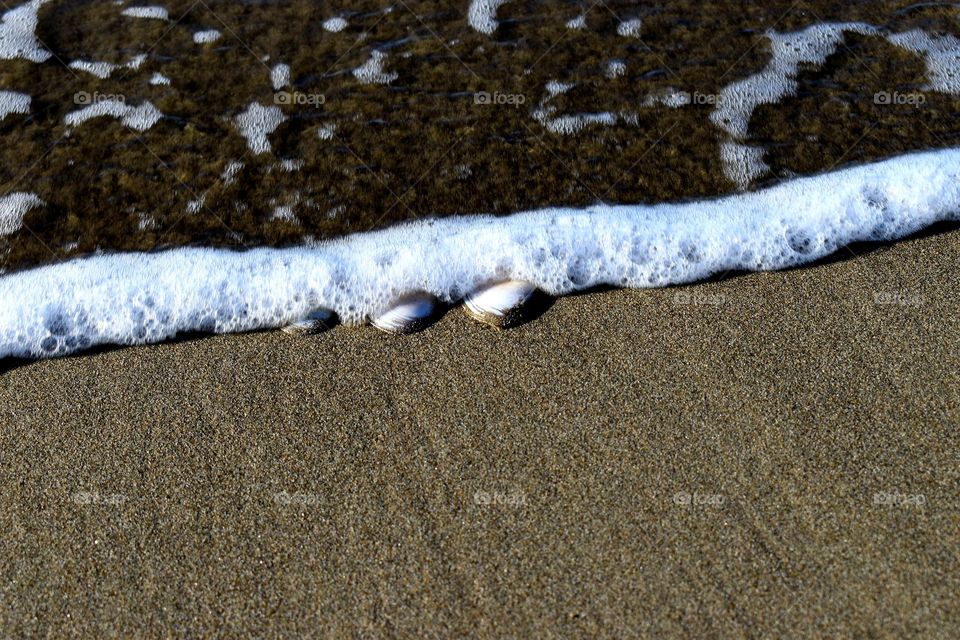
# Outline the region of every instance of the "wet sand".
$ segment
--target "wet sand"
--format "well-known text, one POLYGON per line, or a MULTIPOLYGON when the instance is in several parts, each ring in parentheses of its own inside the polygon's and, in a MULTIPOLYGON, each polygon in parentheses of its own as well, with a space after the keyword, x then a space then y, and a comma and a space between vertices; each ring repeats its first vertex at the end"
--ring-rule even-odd
MULTIPOLYGON (((144 251, 184 245, 248 247, 296 245, 430 216, 504 214, 550 206, 586 207, 598 203, 654 203, 718 197, 736 190, 720 160, 729 134, 711 121, 724 88, 764 71, 773 56, 768 31, 795 32, 823 23, 867 22, 890 34, 914 31, 960 39, 954 3, 877 0, 839 3, 831 0, 740 2, 702 0, 506 3, 496 12, 500 27, 489 35, 468 26, 468 2, 367 0, 339 3, 313 1, 164 0, 170 21, 127 18, 113 2, 48 2, 39 10, 36 35, 53 57, 41 65, 24 60, 0 60, 0 86, 30 95, 32 111, 0 118, 0 180, 8 191, 34 193, 47 204, 29 210, 18 233, 0 239, 0 268, 9 272, 101 251, 144 251), (99 118, 74 127, 67 120, 100 100, 116 100, 131 108, 151 107, 164 115, 146 130, 135 130, 116 118, 99 118), (250 147, 236 122, 254 103, 285 118, 267 137, 270 153, 250 147), (605 113, 617 121, 564 136, 547 128, 536 113, 556 108, 555 117, 605 113), (384 54, 383 70, 396 78, 385 85, 361 83, 354 74, 375 52, 384 54), (105 78, 66 66, 78 61, 120 65, 105 78), (290 65, 290 84, 275 88, 271 73, 277 64, 290 65), (335 34, 324 29, 325 19, 342 14, 349 26, 335 34), (670 107, 656 101, 680 91, 688 95, 689 105, 670 107), (619 34, 621 22, 638 18, 643 25, 634 37, 619 34), (212 28, 222 32, 216 43, 196 44, 193 36, 212 28), (575 85, 557 96, 546 90, 553 81, 575 85), (566 23, 584 14, 585 27, 571 30, 566 23), (623 64, 620 76, 607 74, 611 61, 623 64), (150 84, 157 73, 170 84, 150 84)), ((795 93, 755 109, 744 144, 763 148, 770 171, 754 187, 915 151, 960 146, 960 96, 930 90, 924 58, 880 38, 849 33, 823 65, 804 65, 795 93)))
POLYGON ((960 231, 906 241, 859 257, 783 273, 753 274, 680 289, 605 292, 563 299, 530 324, 500 334, 453 311, 424 333, 401 338, 345 327, 303 340, 277 332, 218 337, 26 364, 0 374, 0 546, 0 636, 199 637, 490 636, 527 637, 643 636, 731 637, 752 636, 956 637, 960 632, 958 608, 960 365, 960 231))

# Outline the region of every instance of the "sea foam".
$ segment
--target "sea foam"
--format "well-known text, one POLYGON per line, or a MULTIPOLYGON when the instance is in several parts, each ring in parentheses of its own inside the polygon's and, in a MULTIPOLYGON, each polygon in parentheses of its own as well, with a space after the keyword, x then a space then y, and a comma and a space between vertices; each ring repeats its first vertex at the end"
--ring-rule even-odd
POLYGON ((35 34, 39 19, 38 14, 40 9, 48 0, 33 0, 4 13, 0 25, 0 58, 5 60, 21 58, 37 63, 43 63, 53 55, 41 46, 35 34))
POLYGON ((479 216, 427 220, 297 248, 236 251, 186 247, 157 253, 133 253, 88 257, 0 277, 0 358, 59 356, 105 343, 130 344, 158 342, 188 331, 233 332, 288 325, 321 307, 334 310, 345 324, 359 324, 384 312, 400 296, 420 290, 452 303, 487 282, 511 278, 535 284, 550 294, 559 295, 602 285, 643 288, 695 281, 727 270, 774 270, 818 259, 853 241, 895 239, 939 220, 960 220, 960 148, 913 154, 819 176, 800 178, 760 191, 708 201, 675 204, 550 208, 503 217, 479 216))
POLYGON ((468 12, 467 19, 470 26, 477 31, 484 34, 489 35, 493 34, 499 26, 496 16, 496 12, 500 7, 508 2, 508 0, 471 0, 468 12))

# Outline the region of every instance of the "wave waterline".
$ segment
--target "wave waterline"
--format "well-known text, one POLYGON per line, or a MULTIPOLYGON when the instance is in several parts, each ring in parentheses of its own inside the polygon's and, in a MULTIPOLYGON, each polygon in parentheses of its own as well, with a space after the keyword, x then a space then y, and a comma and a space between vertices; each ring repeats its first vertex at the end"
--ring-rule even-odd
POLYGON ((131 253, 88 257, 0 277, 0 357, 36 358, 65 355, 107 343, 128 345, 161 342, 184 332, 235 332, 285 326, 321 306, 334 310, 345 324, 360 324, 383 312, 398 296, 415 291, 425 291, 451 303, 487 281, 506 278, 526 280, 557 296, 601 285, 644 288, 697 281, 726 270, 777 270, 817 260, 852 242, 897 239, 942 220, 960 220, 960 148, 903 155, 882 162, 789 181, 764 190, 705 201, 672 204, 549 208, 502 217, 482 216, 456 217, 410 223, 384 230, 353 235, 307 247, 237 251, 185 247, 157 253, 131 253))

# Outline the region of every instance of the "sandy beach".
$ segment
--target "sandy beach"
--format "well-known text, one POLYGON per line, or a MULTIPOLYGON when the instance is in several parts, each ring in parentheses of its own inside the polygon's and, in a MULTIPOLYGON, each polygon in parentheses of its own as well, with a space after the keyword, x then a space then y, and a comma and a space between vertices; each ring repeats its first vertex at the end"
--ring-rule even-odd
POLYGON ((402 338, 342 327, 308 339, 272 332, 206 338, 25 364, 0 373, 0 546, 0 637, 461 637, 672 637, 956 637, 960 632, 958 608, 960 365, 960 233, 953 230, 866 252, 862 256, 781 273, 752 274, 689 287, 597 293, 560 299, 538 319, 505 333, 471 322, 456 308, 427 331, 402 338))

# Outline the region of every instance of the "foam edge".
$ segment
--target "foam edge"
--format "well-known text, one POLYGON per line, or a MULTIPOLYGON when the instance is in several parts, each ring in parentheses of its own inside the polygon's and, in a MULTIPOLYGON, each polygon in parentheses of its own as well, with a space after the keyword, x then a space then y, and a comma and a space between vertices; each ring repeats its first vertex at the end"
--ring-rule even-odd
POLYGON ((412 292, 427 292, 445 303, 455 302, 485 283, 509 278, 526 281, 554 296, 602 285, 638 288, 693 282, 727 270, 777 270, 817 260, 852 242, 901 238, 940 220, 960 220, 960 148, 904 155, 873 164, 792 180, 764 190, 707 201, 674 204, 618 206, 598 205, 583 209, 549 208, 499 218, 485 215, 421 221, 299 248, 235 250, 184 248, 155 253, 128 253, 88 257, 0 277, 0 357, 34 358, 64 355, 102 344, 140 344, 164 341, 182 332, 236 332, 289 325, 318 308, 330 309, 347 325, 362 324, 385 313, 397 299, 412 292))

